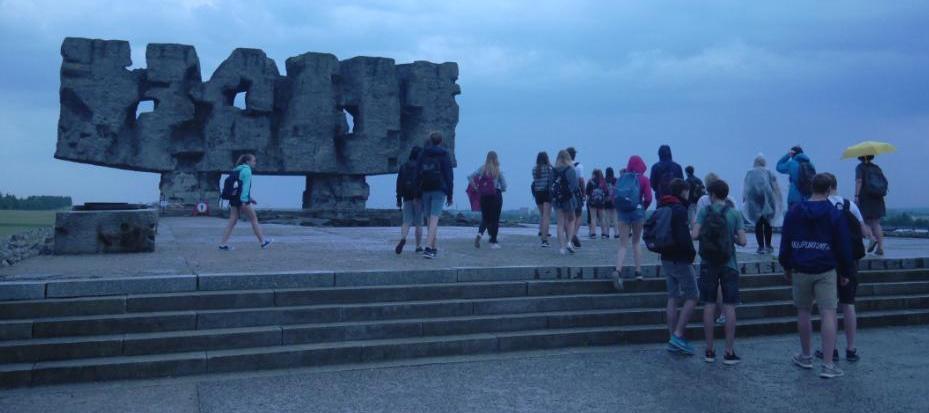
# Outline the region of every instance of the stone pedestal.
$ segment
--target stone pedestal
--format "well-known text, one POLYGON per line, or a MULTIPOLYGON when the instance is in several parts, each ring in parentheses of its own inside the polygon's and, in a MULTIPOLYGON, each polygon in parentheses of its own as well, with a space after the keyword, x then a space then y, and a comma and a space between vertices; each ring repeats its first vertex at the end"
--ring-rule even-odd
POLYGON ((56 213, 56 219, 54 241, 54 251, 55 255, 72 254, 86 254, 140 252, 153 252, 155 248, 155 241, 158 219, 158 211, 154 209, 140 209, 136 210, 74 211, 56 213))
POLYGON ((219 211, 220 183, 221 174, 196 172, 191 173, 177 171, 162 173, 159 187, 163 198, 167 203, 166 208, 171 209, 193 210, 198 202, 206 202, 212 212, 219 211))
POLYGON ((315 210, 343 211, 348 210, 364 210, 370 191, 363 175, 321 175, 306 175, 306 189, 303 194, 303 209, 315 210))

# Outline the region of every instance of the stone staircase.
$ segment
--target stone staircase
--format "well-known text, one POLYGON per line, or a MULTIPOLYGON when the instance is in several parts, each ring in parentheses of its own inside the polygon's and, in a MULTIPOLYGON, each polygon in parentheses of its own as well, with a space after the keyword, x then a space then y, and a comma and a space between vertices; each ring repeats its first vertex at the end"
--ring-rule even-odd
MULTIPOLYGON (((0 283, 0 387, 11 387, 87 381, 145 378, 381 361, 425 357, 478 354, 581 346, 663 342, 668 339, 664 319, 665 283, 662 277, 627 282, 624 292, 613 291, 608 268, 528 268, 523 267, 405 272, 234 274, 12 283, 0 283)), ((866 269, 873 266, 863 262, 858 307, 860 327, 929 323, 929 271, 919 259, 907 269, 866 269)), ((741 278, 743 305, 738 308, 738 336, 782 334, 796 331, 791 292, 782 275, 757 267, 741 278)), ((687 336, 698 341, 703 336, 696 314, 687 336)))

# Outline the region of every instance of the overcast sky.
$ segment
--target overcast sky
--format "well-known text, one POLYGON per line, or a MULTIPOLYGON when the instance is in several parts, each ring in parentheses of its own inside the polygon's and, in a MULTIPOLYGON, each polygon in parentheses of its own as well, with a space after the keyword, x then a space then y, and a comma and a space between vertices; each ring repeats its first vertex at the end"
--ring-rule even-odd
MULTIPOLYGON (((487 150, 497 150, 511 187, 504 199, 505 208, 530 206, 529 172, 538 151, 575 146, 588 174, 594 167, 623 166, 630 155, 639 154, 650 164, 656 161, 659 144, 671 144, 677 162, 695 165, 699 176, 713 170, 732 183, 736 194, 757 153, 767 154, 771 167, 791 145, 802 144, 821 171, 833 171, 839 178, 842 192, 851 195, 855 161, 839 161, 841 149, 865 139, 892 141, 900 151, 877 159, 890 180, 890 207, 929 206, 926 166, 929 155, 929 1, 630 2, 608 1, 521 2, 353 1, 14 1, 0 1, 0 193, 72 195, 76 201, 155 201, 159 175, 119 170, 55 160, 61 39, 67 36, 129 40, 134 67, 145 67, 144 52, 148 42, 193 44, 199 54, 204 80, 237 47, 261 48, 276 61, 282 74, 287 57, 310 51, 332 53, 342 59, 360 55, 392 57, 399 63, 423 60, 460 63, 460 121, 457 132, 456 200, 464 208, 464 176, 482 163, 487 150)), ((303 178, 259 176, 255 181, 255 194, 265 207, 299 207, 303 178)), ((393 176, 370 177, 370 208, 393 205, 393 176)))

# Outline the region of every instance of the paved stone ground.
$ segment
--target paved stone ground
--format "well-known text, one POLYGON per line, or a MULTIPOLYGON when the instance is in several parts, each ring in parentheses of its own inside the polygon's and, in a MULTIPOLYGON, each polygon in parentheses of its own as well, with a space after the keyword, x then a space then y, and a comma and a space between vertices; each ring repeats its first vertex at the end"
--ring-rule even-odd
POLYGON ((925 357, 925 344, 929 339, 929 326, 863 330, 858 343, 863 360, 856 364, 840 363, 847 376, 829 381, 818 378, 817 371, 798 370, 788 360, 798 346, 796 336, 763 337, 736 342, 744 363, 735 367, 705 364, 701 358, 670 355, 660 346, 626 346, 452 358, 438 358, 377 365, 332 367, 143 381, 69 385, 0 391, 0 412, 90 412, 109 411, 154 412, 264 412, 343 411, 375 412, 390 411, 415 412, 451 411, 576 412, 768 412, 803 411, 870 412, 929 412, 929 400, 925 396, 925 384, 929 379, 929 358, 925 357))
MULTIPOLYGON (((583 247, 576 256, 559 256, 556 248, 539 249, 535 228, 502 228, 500 238, 503 249, 474 248, 472 244, 476 228, 444 227, 439 230, 440 260, 428 261, 412 253, 414 241, 411 234, 406 254, 398 257, 392 252, 399 235, 398 228, 320 228, 264 224, 265 233, 275 241, 270 250, 260 250, 247 223, 240 223, 230 243, 236 249, 232 253, 219 251, 216 247, 225 222, 217 218, 178 217, 160 220, 156 253, 140 254, 66 256, 39 256, 0 270, 0 279, 11 280, 101 277, 146 275, 317 270, 371 270, 432 269, 457 267, 591 265, 613 265, 617 244, 616 240, 590 240, 583 238, 583 247)), ((887 247, 888 257, 922 257, 929 249, 929 240, 905 239, 891 239, 887 247)), ((754 254, 754 239, 750 237, 749 246, 741 249, 740 259, 746 262, 773 258, 754 254)), ((656 263, 657 257, 643 248, 646 263, 656 263)), ((627 266, 632 264, 631 253, 627 257, 627 266)), ((587 234, 586 228, 581 229, 582 236, 587 234)))

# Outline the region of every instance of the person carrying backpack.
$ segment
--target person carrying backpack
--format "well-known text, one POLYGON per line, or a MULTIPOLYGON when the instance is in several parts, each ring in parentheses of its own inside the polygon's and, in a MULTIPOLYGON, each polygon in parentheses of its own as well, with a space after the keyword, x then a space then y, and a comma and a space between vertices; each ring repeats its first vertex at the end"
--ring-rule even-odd
POLYGON ((609 237, 610 231, 612 230, 614 238, 619 238, 618 222, 616 214, 617 214, 615 204, 615 188, 618 180, 617 179, 613 167, 607 167, 605 170, 605 179, 608 190, 607 202, 604 208, 605 224, 607 229, 604 233, 609 237))
POLYGON ((576 227, 575 223, 578 218, 575 213, 579 201, 575 194, 579 191, 578 180, 571 156, 567 150, 561 150, 557 155, 551 192, 552 202, 556 212, 556 232, 560 247, 559 252, 563 255, 567 253, 575 254, 575 248, 571 241, 575 236, 576 227))
MULTIPOLYGON (((584 189, 587 187, 584 178, 584 166, 577 160, 577 150, 573 147, 569 147, 565 149, 570 154, 572 165, 576 173, 578 182, 577 189, 574 196, 577 198, 577 205, 575 209, 575 215, 576 219, 574 221, 575 227, 571 241, 574 248, 581 248, 581 243, 577 235, 583 222, 582 219, 584 206, 586 201, 584 189)), ((588 213, 588 219, 590 218, 588 213)))
POLYGON ((614 201, 616 207, 619 224, 619 245, 617 253, 615 270, 613 274, 614 286, 618 289, 622 289, 622 270, 627 249, 630 243, 630 231, 632 234, 631 241, 635 266, 634 270, 635 278, 642 280, 641 265, 642 258, 640 246, 645 217, 645 211, 650 205, 652 201, 652 193, 649 179, 645 176, 646 166, 641 157, 634 155, 629 158, 627 166, 617 182, 614 201))
POLYGON ((739 292, 739 281, 740 269, 737 262, 735 245, 743 246, 747 244, 742 215, 728 203, 729 187, 724 180, 714 180, 707 188, 712 204, 698 213, 697 221, 692 231, 693 239, 698 240, 701 265, 699 285, 701 301, 704 306, 703 320, 706 344, 705 361, 709 363, 715 362, 714 336, 716 307, 718 299, 717 293, 721 292, 723 312, 725 317, 724 329, 726 341, 723 362, 726 366, 740 363, 741 359, 735 354, 734 345, 736 322, 735 306, 740 303, 739 292))
POLYGON ((227 251, 231 250, 228 241, 240 215, 244 215, 249 221, 262 249, 268 248, 273 240, 265 239, 252 205, 258 202, 251 196, 252 182, 252 170, 257 165, 256 157, 252 154, 243 154, 238 159, 235 166, 224 183, 222 198, 228 200, 230 208, 229 219, 219 246, 220 250, 227 251))
POLYGON ((696 202, 706 194, 706 189, 703 181, 699 178, 695 176, 695 171, 694 167, 689 165, 685 169, 686 176, 685 181, 689 188, 688 197, 688 216, 691 228, 695 223, 697 212, 696 202))
POLYGON ((873 163, 874 155, 857 158, 860 162, 855 171, 856 181, 855 201, 860 207, 865 223, 870 229, 874 237, 868 249, 868 253, 873 252, 879 256, 884 256, 884 237, 880 221, 886 214, 885 199, 888 189, 888 182, 880 167, 873 163))
POLYGON ((662 196, 670 194, 669 186, 671 181, 676 178, 683 179, 684 177, 683 171, 680 165, 673 161, 671 149, 669 145, 661 145, 658 152, 659 157, 659 161, 652 166, 650 180, 651 187, 654 191, 655 199, 661 199, 662 196))
MULTIPOLYGON (((837 283, 837 296, 843 315, 844 330, 846 338, 846 360, 850 362, 856 362, 860 359, 855 342, 857 333, 857 318, 855 304, 855 298, 857 293, 858 281, 857 277, 859 260, 866 256, 864 238, 873 238, 870 229, 866 224, 859 207, 853 202, 837 194, 837 180, 834 175, 826 173, 830 180, 829 202, 842 212, 848 225, 850 235, 852 257, 854 261, 849 269, 848 283, 842 284, 837 283)), ((837 346, 833 353, 833 360, 839 360, 837 346)), ((816 357, 823 359, 822 350, 816 350, 816 357)))
MULTIPOLYGON (((477 189, 480 196, 482 223, 481 227, 486 228, 490 236, 490 245, 492 249, 500 248, 498 241, 499 222, 502 209, 502 193, 506 191, 507 185, 504 177, 500 170, 500 165, 497 153, 489 150, 484 164, 468 177, 469 183, 477 189)), ((479 249, 482 232, 480 229, 474 243, 475 247, 479 249)))
POLYGON ((692 355, 694 350, 684 336, 687 324, 690 320, 698 299, 698 288, 693 264, 696 253, 689 231, 689 223, 687 212, 688 187, 682 179, 673 179, 669 186, 670 193, 659 200, 655 211, 645 225, 645 241, 650 250, 660 253, 661 265, 661 273, 665 276, 668 296, 666 311, 666 318, 670 336, 667 347, 669 351, 692 355), (678 314, 678 305, 682 308, 678 314))
POLYGON ((766 168, 766 161, 763 155, 759 154, 754 161, 754 167, 746 173, 743 185, 742 204, 742 211, 744 218, 754 226, 758 254, 768 254, 773 253, 774 249, 772 245, 773 226, 778 226, 782 218, 782 196, 776 176, 766 168))
POLYGON ((788 175, 790 185, 788 197, 788 209, 808 199, 812 194, 812 179, 816 174, 816 170, 815 166, 800 146, 793 146, 778 162, 776 168, 779 173, 788 175))
POLYGON ((588 202, 588 213, 590 217, 590 237, 592 240, 597 238, 596 231, 599 222, 601 229, 601 237, 605 239, 609 239, 609 231, 605 224, 607 221, 605 215, 605 209, 610 191, 607 185, 603 172, 599 169, 594 169, 591 179, 587 184, 586 191, 588 202))
POLYGON ((429 144, 420 156, 417 169, 417 173, 420 185, 423 212, 428 218, 428 228, 427 245, 423 253, 424 258, 433 259, 437 257, 436 243, 438 223, 443 207, 443 200, 446 206, 452 206, 453 194, 453 175, 450 156, 447 150, 441 146, 444 137, 438 132, 432 132, 428 140, 429 144))
POLYGON ((415 225, 416 254, 422 252, 422 234, 423 218, 420 186, 417 172, 419 157, 422 151, 419 146, 415 146, 411 149, 408 161, 399 168, 396 185, 396 194, 397 206, 402 210, 401 238, 395 248, 395 254, 401 254, 406 243, 409 231, 411 225, 415 225))
POLYGON ((779 262, 783 266, 787 280, 791 282, 794 302, 798 312, 798 329, 801 340, 801 351, 792 358, 793 363, 802 369, 812 369, 811 339, 812 331, 811 311, 814 300, 818 308, 821 320, 823 362, 820 378, 833 378, 841 376, 845 373, 836 366, 833 357, 836 341, 836 314, 838 285, 849 284, 853 263, 851 248, 851 237, 847 221, 842 212, 833 206, 828 198, 831 180, 826 174, 816 174, 812 181, 812 196, 787 212, 782 232, 779 256, 779 262))
POLYGON ((535 167, 532 170, 532 174, 533 180, 531 188, 533 196, 540 213, 539 234, 541 238, 541 247, 546 248, 550 246, 549 240, 550 236, 549 232, 552 208, 552 200, 551 189, 554 176, 554 171, 550 163, 549 158, 547 153, 543 151, 538 153, 535 167))

